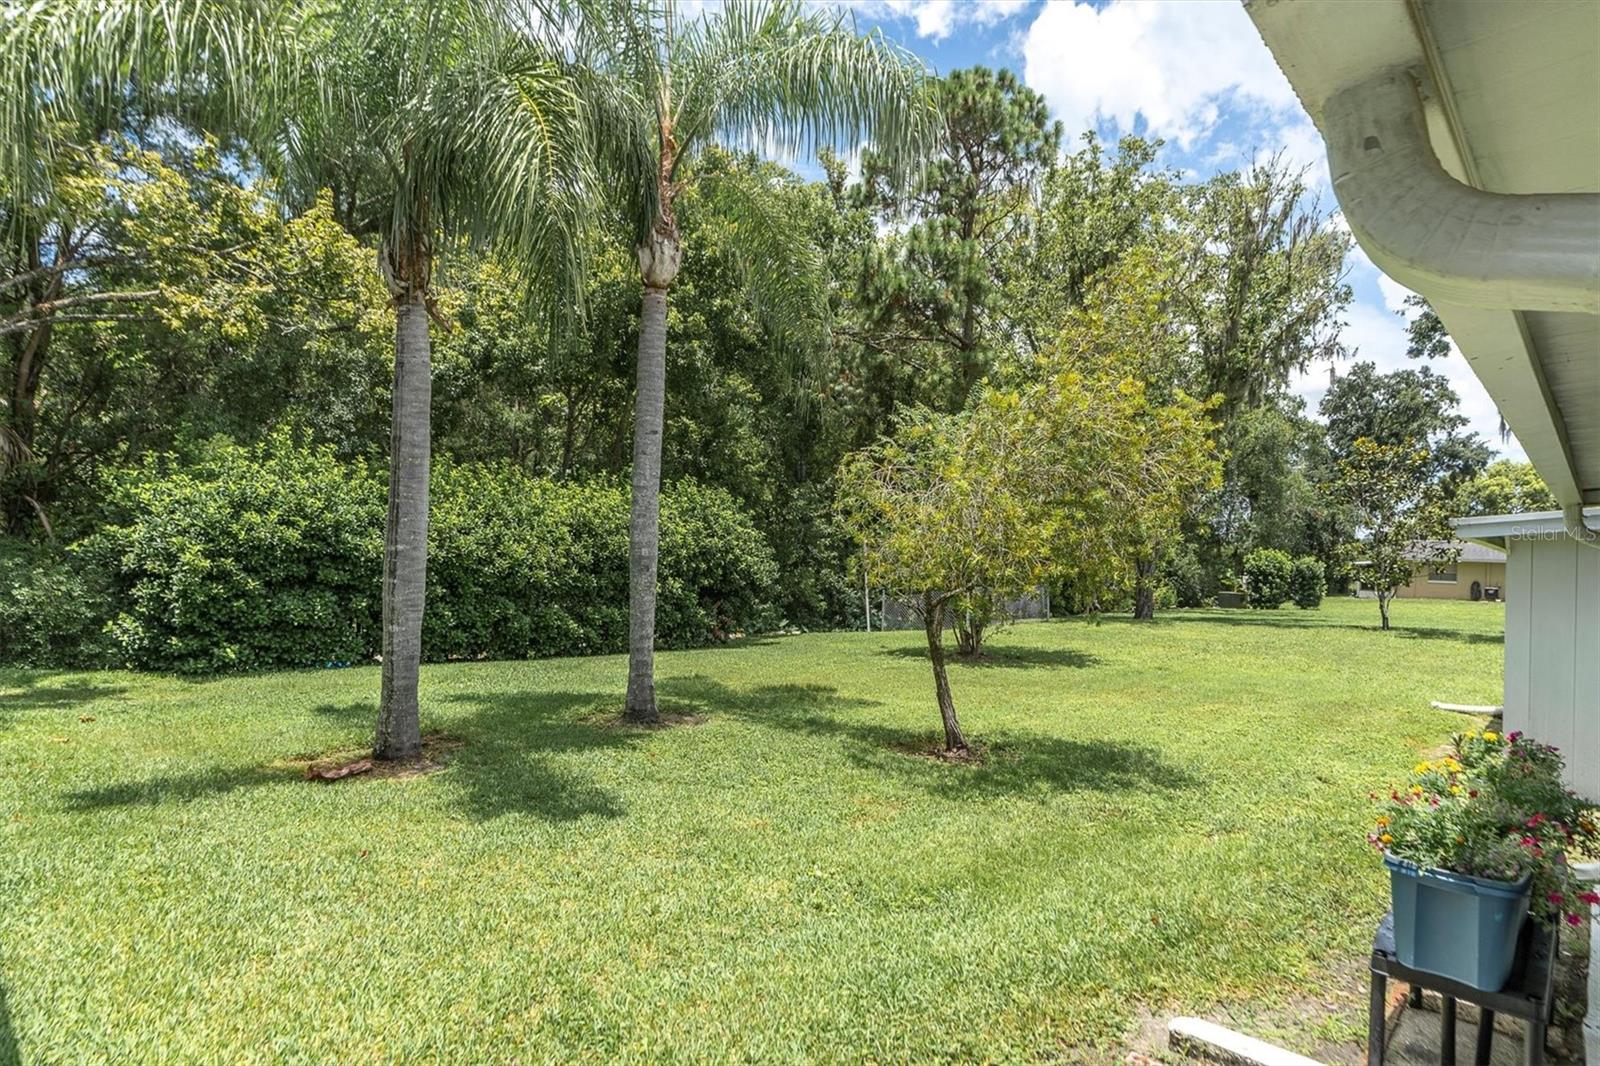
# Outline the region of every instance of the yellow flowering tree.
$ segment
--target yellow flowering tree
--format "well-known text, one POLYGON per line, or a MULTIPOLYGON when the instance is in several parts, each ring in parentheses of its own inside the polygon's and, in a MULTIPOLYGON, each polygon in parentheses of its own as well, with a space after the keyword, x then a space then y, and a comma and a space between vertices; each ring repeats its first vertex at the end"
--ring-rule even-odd
POLYGON ((968 754, 948 682, 942 635, 955 610, 1029 590, 1049 576, 1066 573, 1108 581, 1126 570, 1130 552, 1153 521, 1175 521, 1189 485, 1215 479, 1201 405, 1184 397, 1163 405, 1153 402, 1143 382, 1110 360, 1091 367, 1062 360, 1043 362, 1013 388, 987 387, 967 411, 947 416, 924 410, 910 414, 896 435, 847 458, 840 470, 840 504, 845 524, 862 543, 868 581, 910 596, 924 627, 948 753, 968 754))

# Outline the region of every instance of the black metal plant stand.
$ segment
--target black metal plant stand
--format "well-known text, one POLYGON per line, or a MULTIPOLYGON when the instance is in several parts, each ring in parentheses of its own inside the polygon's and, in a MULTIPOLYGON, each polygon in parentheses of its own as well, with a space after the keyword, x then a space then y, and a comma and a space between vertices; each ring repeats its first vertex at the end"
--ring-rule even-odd
POLYGON ((1441 996, 1440 1066, 1456 1066, 1456 1009, 1458 1000, 1476 1004, 1481 1012, 1474 1058, 1474 1066, 1486 1066, 1490 1061, 1496 1014, 1522 1018, 1526 1022, 1525 1059, 1526 1066, 1543 1066, 1546 1030, 1553 1006, 1554 963, 1557 955, 1557 932, 1529 919, 1519 937, 1516 961, 1506 987, 1497 992, 1483 992, 1448 978, 1403 966, 1396 955, 1393 931, 1393 913, 1385 915, 1378 928, 1371 957, 1368 1058, 1369 1066, 1381 1066, 1384 1058, 1388 979, 1406 982, 1417 999, 1423 989, 1435 991, 1441 996))

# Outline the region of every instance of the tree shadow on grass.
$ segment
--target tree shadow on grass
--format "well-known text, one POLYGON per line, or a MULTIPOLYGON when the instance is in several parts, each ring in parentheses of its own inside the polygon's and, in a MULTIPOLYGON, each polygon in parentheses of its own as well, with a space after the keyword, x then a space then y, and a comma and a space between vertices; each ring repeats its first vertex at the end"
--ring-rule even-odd
MULTIPOLYGON (((1382 633, 1381 624, 1329 620, 1313 611, 1252 611, 1242 610, 1176 611, 1158 615, 1158 621, 1280 628, 1330 628, 1377 633, 1382 633)), ((1452 640, 1472 644, 1504 644, 1504 634, 1450 629, 1438 627, 1413 627, 1397 621, 1389 632, 1406 639, 1452 640)))
MULTIPOLYGON (((476 711, 450 721, 450 733, 464 741, 448 761, 452 772, 442 777, 471 817, 486 819, 508 814, 526 814, 554 821, 569 821, 590 815, 619 818, 625 811, 618 796, 596 785, 562 756, 633 745, 647 734, 617 727, 593 717, 596 711, 610 708, 616 701, 609 695, 590 693, 460 694, 443 697, 443 702, 468 704, 476 711)), ((302 766, 270 761, 286 753, 263 752, 262 764, 221 766, 80 790, 66 796, 67 810, 86 812, 112 808, 187 803, 267 785, 303 780, 302 766)), ((377 711, 368 700, 343 704, 322 704, 310 713, 353 725, 368 724, 377 711)), ((367 787, 371 782, 357 775, 342 782, 307 787, 342 789, 367 787)))
POLYGON ((218 766, 192 772, 163 775, 141 781, 124 782, 71 792, 66 797, 65 807, 70 811, 83 812, 112 808, 188 803, 267 785, 294 781, 303 777, 302 772, 293 766, 218 766))
POLYGON ((72 708, 89 702, 123 695, 127 690, 126 686, 76 680, 70 680, 53 683, 46 677, 36 682, 25 681, 19 685, 12 685, 0 678, 0 690, 6 690, 0 697, 0 713, 72 708))
POLYGON ((376 702, 369 700, 355 700, 344 704, 324 703, 311 708, 311 714, 353 727, 359 724, 371 725, 376 722, 378 707, 376 702))
POLYGON ((768 685, 736 690, 708 677, 695 675, 658 684, 663 696, 706 712, 837 742, 856 765, 892 775, 946 798, 964 799, 1082 791, 1173 790, 1199 787, 1200 779, 1165 760, 1156 748, 1112 740, 1079 740, 1029 732, 1007 731, 980 738, 988 748, 985 760, 979 765, 957 765, 917 756, 937 749, 941 740, 936 707, 928 698, 929 730, 909 730, 863 720, 862 713, 881 706, 878 702, 842 696, 833 687, 818 685, 768 685))
MULTIPOLYGON (((1020 645, 987 645, 979 657, 966 657, 952 653, 947 654, 947 664, 953 667, 1013 668, 1034 667, 1087 668, 1103 664, 1101 657, 1073 649, 1031 647, 1020 645)), ((899 658, 928 661, 926 645, 916 644, 883 649, 879 654, 899 658)))
POLYGON ((621 703, 610 693, 543 692, 537 693, 460 694, 444 697, 447 702, 469 705, 474 712, 451 722, 451 731, 466 741, 453 760, 449 783, 456 790, 459 803, 472 818, 485 820, 507 815, 529 815, 552 821, 572 821, 588 816, 616 818, 627 813, 619 796, 594 782, 567 757, 630 748, 649 736, 643 731, 621 727, 604 717, 621 703))

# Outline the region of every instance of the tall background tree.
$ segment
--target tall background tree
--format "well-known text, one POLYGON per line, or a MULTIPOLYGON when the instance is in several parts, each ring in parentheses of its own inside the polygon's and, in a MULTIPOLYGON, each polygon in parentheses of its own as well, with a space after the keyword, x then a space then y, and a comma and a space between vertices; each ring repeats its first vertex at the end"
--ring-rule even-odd
POLYGON ((1388 444, 1361 437, 1353 442, 1341 461, 1333 492, 1350 507, 1361 539, 1349 546, 1350 561, 1358 568, 1361 582, 1375 592, 1383 631, 1390 630, 1390 604, 1399 588, 1407 583, 1419 569, 1451 561, 1456 557, 1440 486, 1433 477, 1428 451, 1413 444, 1388 444))
POLYGON ((941 120, 930 158, 906 191, 901 160, 884 152, 864 151, 857 197, 891 234, 866 258, 860 295, 867 343, 881 355, 911 364, 927 390, 926 401, 948 412, 960 410, 1009 342, 1010 327, 1005 298, 1006 284, 1020 261, 1044 182, 1055 167, 1061 144, 1061 125, 1051 120, 1045 100, 1006 69, 996 72, 980 66, 953 72, 936 83, 941 120))

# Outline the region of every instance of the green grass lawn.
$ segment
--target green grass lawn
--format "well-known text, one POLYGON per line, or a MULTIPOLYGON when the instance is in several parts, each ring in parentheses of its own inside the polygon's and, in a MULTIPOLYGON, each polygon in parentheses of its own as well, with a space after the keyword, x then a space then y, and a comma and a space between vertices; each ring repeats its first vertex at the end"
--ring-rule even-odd
POLYGON ((614 726, 626 675, 621 657, 435 666, 423 671, 424 726, 462 740, 445 769, 421 778, 307 783, 290 759, 366 741, 379 680, 374 668, 191 681, 133 674, 0 673, 0 1061, 366 1061, 1023 1060, 1043 1055, 1105 1063, 1148 1012, 1194 1012, 1310 1001, 1336 1004, 1310 1041, 1360 1017, 1348 984, 1388 898, 1380 866, 1363 841, 1369 794, 1464 724, 1427 701, 1499 702, 1503 612, 1494 604, 1398 602, 1393 633, 1376 631, 1376 604, 1335 599, 1316 612, 1172 612, 1154 624, 1025 623, 995 636, 989 662, 952 667, 952 686, 968 734, 989 748, 984 766, 952 765, 906 753, 939 736, 930 675, 916 633, 806 635, 658 657, 663 703, 701 721, 649 733, 614 726))

